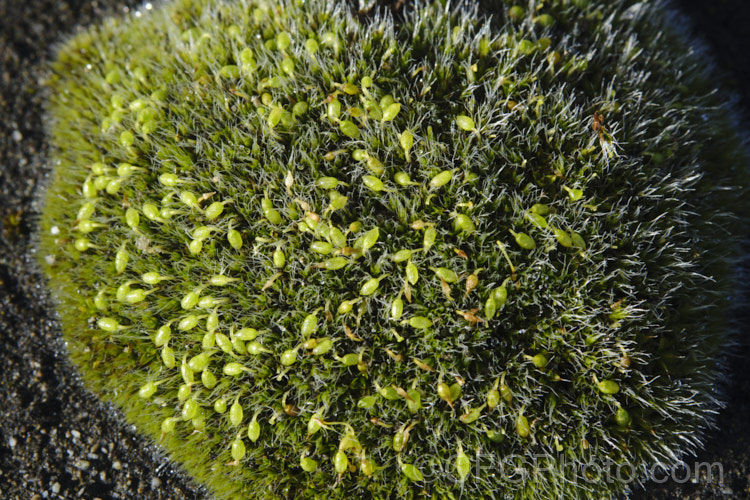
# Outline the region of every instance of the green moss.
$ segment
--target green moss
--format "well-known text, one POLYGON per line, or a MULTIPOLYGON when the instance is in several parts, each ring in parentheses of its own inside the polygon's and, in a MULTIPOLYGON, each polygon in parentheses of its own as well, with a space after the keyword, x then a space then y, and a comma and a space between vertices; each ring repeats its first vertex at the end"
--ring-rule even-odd
POLYGON ((41 225, 41 256, 56 296, 70 353, 90 383, 220 498, 455 498, 586 498, 617 493, 628 487, 627 476, 609 483, 584 477, 581 464, 617 468, 644 479, 653 463, 669 464, 698 445, 700 432, 714 415, 718 363, 726 347, 736 241, 725 229, 741 208, 743 173, 746 157, 707 72, 662 22, 659 3, 538 1, 531 10, 496 1, 491 23, 470 3, 447 7, 439 3, 416 6, 395 22, 387 15, 356 16, 346 8, 317 0, 273 3, 182 0, 128 19, 112 19, 73 38, 61 48, 55 65, 49 111, 54 172, 41 225), (551 468, 531 475, 520 486, 509 468, 533 464, 551 468))

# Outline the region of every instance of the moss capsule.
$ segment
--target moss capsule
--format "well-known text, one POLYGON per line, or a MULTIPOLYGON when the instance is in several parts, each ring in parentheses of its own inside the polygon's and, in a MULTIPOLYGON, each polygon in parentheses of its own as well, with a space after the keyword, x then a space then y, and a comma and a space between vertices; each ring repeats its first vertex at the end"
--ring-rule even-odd
POLYGON ((347 120, 343 120, 340 124, 340 129, 343 134, 349 138, 356 139, 360 137, 360 131, 358 127, 351 121, 347 120))
POLYGON ((317 344, 312 350, 311 354, 319 356, 328 353, 332 349, 334 345, 332 340, 328 339, 320 339, 317 344))
POLYGON ((423 238, 423 246, 426 251, 431 248, 435 241, 437 236, 436 230, 432 227, 428 227, 425 231, 423 238))
POLYGON ((376 468, 375 464, 373 460, 369 458, 363 458, 360 465, 360 470, 364 476, 369 477, 373 474, 376 468))
POLYGON ((214 336, 216 343, 222 351, 228 354, 232 354, 233 350, 232 344, 229 338, 225 335, 221 333, 215 333, 214 336))
POLYGON ((217 385, 218 381, 216 377, 211 370, 205 369, 201 373, 201 381, 204 386, 208 389, 213 389, 217 385))
POLYGON ((241 235, 238 230, 232 229, 227 232, 227 239, 230 245, 236 250, 241 250, 243 242, 241 235))
POLYGON ((394 262, 399 263, 406 261, 411 258, 411 257, 415 251, 403 249, 396 252, 391 258, 394 262))
POLYGON ((188 363, 188 367, 195 372, 200 372, 204 370, 208 364, 210 360, 211 354, 206 352, 202 352, 202 353, 192 357, 188 363))
POLYGON ((413 316, 407 320, 407 324, 413 328, 418 329, 426 329, 432 327, 433 323, 429 318, 422 316, 413 316))
POLYGON ((404 306, 402 298, 398 297, 392 301, 391 308, 391 315, 392 319, 397 320, 401 318, 403 311, 404 306))
POLYGON ((527 438, 530 434, 531 428, 528 419, 525 415, 521 414, 516 418, 516 431, 518 435, 522 438, 527 438))
POLYGON ((429 187, 432 189, 436 189, 441 187, 449 183, 453 176, 453 170, 446 170, 440 172, 431 178, 429 182, 429 187))
POLYGON ((310 246, 310 250, 319 254, 325 255, 330 254, 333 250, 332 244, 324 241, 314 241, 310 246))
POLYGON ((484 408, 484 406, 479 406, 481 407, 474 408, 463 414, 458 419, 464 424, 470 424, 474 422, 479 419, 484 408))
POLYGON ((357 407, 367 409, 373 408, 377 402, 377 398, 374 396, 366 396, 361 398, 360 398, 357 403, 357 407))
POLYGON ((465 115, 460 115, 456 117, 456 123, 461 130, 467 131, 471 132, 476 130, 475 123, 473 119, 465 115))
POLYGON ((394 174, 394 180, 398 185, 403 186, 407 186, 417 184, 412 181, 410 176, 406 172, 400 171, 394 174))
POLYGON ((392 103, 387 106, 383 109, 382 120, 383 122, 392 121, 399 113, 401 109, 401 103, 392 103))
POLYGON ((492 294, 485 301, 484 309, 484 313, 487 320, 493 319, 498 309, 497 302, 492 294))
POLYGON ((628 411, 621 407, 618 407, 615 415, 615 419, 617 424, 622 427, 628 427, 632 423, 632 419, 628 411))
POLYGON ((464 233, 471 233, 475 231, 476 227, 474 223, 471 218, 467 215, 463 214, 457 214, 454 220, 454 226, 457 231, 464 233))
POLYGON ((161 428, 161 432, 165 434, 169 434, 175 430, 177 419, 172 417, 168 417, 162 421, 161 428))
POLYGON ((225 399, 221 398, 217 399, 214 403, 214 411, 217 413, 222 414, 226 412, 227 408, 227 403, 225 399))
POLYGON ((345 452, 340 449, 334 456, 333 461, 334 469, 337 474, 341 475, 347 472, 349 466, 349 462, 345 452))
POLYGON ((316 471, 318 467, 318 462, 313 459, 309 457, 302 456, 300 459, 300 466, 305 472, 312 473, 316 471))
POLYGON ((471 469, 471 463, 469 457, 465 454, 461 444, 459 441, 458 449, 456 457, 455 464, 456 471, 461 481, 465 480, 469 473, 471 469))
POLYGON ((383 278, 370 278, 362 285, 359 292, 361 296, 368 296, 374 294, 377 290, 379 286, 380 280, 383 278))
POLYGON ((123 249, 119 249, 115 256, 115 269, 118 274, 120 274, 124 272, 127 266, 129 260, 129 256, 128 252, 123 249))
POLYGON ((222 371, 225 375, 234 377, 241 375, 245 371, 245 367, 241 364, 237 362, 230 362, 225 364, 222 371))
POLYGON ((584 240, 583 238, 579 233, 571 231, 570 233, 571 241, 573 246, 579 249, 584 250, 586 249, 586 245, 584 240))
POLYGON ((533 212, 526 212, 525 216, 533 225, 540 229, 545 229, 548 225, 547 220, 543 216, 533 212))
POLYGON ((280 357, 280 363, 284 366, 290 366, 297 362, 297 349, 290 349, 285 351, 284 351, 280 357))
POLYGON ((536 244, 534 240, 528 234, 521 232, 517 233, 512 230, 510 231, 514 237, 516 243, 522 248, 528 250, 532 250, 536 248, 536 244))
POLYGON ((162 349, 161 354, 161 358, 163 363, 166 368, 174 368, 176 365, 176 361, 175 357, 174 352, 167 344, 162 349))
POLYGON ((569 234, 565 231, 561 229, 557 228, 551 228, 554 236, 560 245, 568 248, 573 246, 573 242, 569 234))
POLYGON ((415 264, 411 262, 409 262, 406 267, 406 276, 408 281, 411 285, 415 285, 417 282, 419 277, 419 273, 417 268, 415 264))
POLYGON ((244 443, 238 436, 232 442, 230 449, 230 454, 233 460, 238 461, 245 457, 246 449, 244 443))
POLYGON ((456 273, 448 268, 441 267, 437 268, 431 267, 430 268, 435 274, 439 278, 448 283, 454 283, 458 281, 458 277, 456 273))
POLYGON ((335 189, 339 184, 339 180, 334 177, 322 177, 317 179, 315 183, 317 187, 327 190, 335 189))
POLYGON ((547 205, 538 203, 533 205, 530 209, 531 213, 537 214, 541 216, 545 216, 549 214, 551 212, 551 208, 547 205))
POLYGON ((323 262, 323 266, 327 270, 337 270, 341 269, 347 265, 348 261, 345 257, 333 257, 323 262))
POLYGON ((234 331, 234 336, 239 339, 245 341, 251 341, 258 337, 259 333, 260 334, 258 330, 254 328, 243 328, 235 332, 234 331))
POLYGON ((409 162, 410 160, 410 151, 413 145, 414 139, 413 134, 407 129, 402 132, 399 136, 399 143, 401 147, 404 151, 406 157, 406 161, 409 162))
POLYGON ((415 466, 412 464, 401 463, 401 467, 402 473, 409 479, 414 482, 420 482, 424 480, 422 472, 415 466))
POLYGON ((284 253, 281 249, 277 248, 273 253, 273 261, 274 267, 279 268, 284 268, 286 261, 286 257, 284 253))
POLYGON ((217 219, 223 212, 224 207, 223 203, 219 202, 212 202, 207 208, 204 214, 206 218, 210 221, 217 219))
POLYGON ((540 353, 533 356, 527 356, 527 357, 535 367, 541 369, 546 367, 548 363, 548 359, 545 355, 540 353))
POLYGON ((234 403, 231 406, 229 410, 229 418, 231 425, 235 427, 239 426, 242 422, 243 418, 243 410, 242 406, 239 402, 239 399, 236 399, 234 403))
POLYGON ((318 329, 317 318, 317 314, 308 314, 304 319, 301 328, 301 334, 306 337, 313 335, 318 329))
POLYGON ((379 238, 379 228, 376 227, 368 231, 362 236, 361 241, 360 247, 362 251, 366 251, 373 247, 377 242, 379 238))
POLYGON ((143 399, 150 399, 157 390, 157 383, 151 381, 141 386, 138 392, 138 396, 143 399))
POLYGON ((107 317, 97 319, 97 324, 98 328, 104 331, 109 332, 115 332, 124 328, 122 325, 120 325, 116 319, 107 317))
POLYGON ((257 414, 255 414, 252 419, 248 426, 247 431, 247 435, 251 442, 254 443, 259 439, 260 435, 261 428, 260 424, 257 420, 257 414))
POLYGON ((604 380, 600 381, 597 381, 597 386, 600 392, 610 395, 618 393, 620 388, 618 383, 614 381, 610 380, 604 380))
POLYGON ((365 175, 362 179, 364 185, 371 190, 375 192, 379 192, 386 188, 385 187, 384 183, 378 178, 371 175, 365 175))
POLYGON ((191 399, 186 400, 183 406, 181 414, 183 420, 189 420, 196 416, 199 410, 199 406, 196 400, 191 398, 191 399))

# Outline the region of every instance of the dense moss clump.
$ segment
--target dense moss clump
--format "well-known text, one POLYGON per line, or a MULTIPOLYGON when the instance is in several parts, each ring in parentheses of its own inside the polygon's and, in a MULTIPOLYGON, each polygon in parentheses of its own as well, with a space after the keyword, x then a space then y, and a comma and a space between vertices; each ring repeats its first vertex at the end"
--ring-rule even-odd
POLYGON ((59 309, 72 356, 94 388, 123 408, 129 419, 160 442, 219 498, 585 498, 615 493, 695 447, 715 408, 715 381, 728 330, 727 317, 735 241, 725 228, 739 205, 741 174, 745 156, 706 71, 663 23, 658 2, 570 0, 532 1, 523 7, 496 1, 487 19, 480 6, 434 2, 408 6, 396 21, 387 13, 361 12, 330 2, 181 0, 84 31, 62 46, 53 71, 49 109, 54 171, 42 220, 41 257, 60 301, 59 309))

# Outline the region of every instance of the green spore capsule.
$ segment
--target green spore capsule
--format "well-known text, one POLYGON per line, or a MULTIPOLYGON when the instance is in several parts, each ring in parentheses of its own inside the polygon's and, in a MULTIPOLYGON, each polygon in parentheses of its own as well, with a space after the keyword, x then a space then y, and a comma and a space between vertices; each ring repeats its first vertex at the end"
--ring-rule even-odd
POLYGON ((750 212, 748 156, 712 74, 666 19, 662 2, 567 0, 488 2, 412 2, 403 14, 359 13, 356 2, 169 0, 79 31, 59 45, 44 91, 51 174, 33 251, 49 278, 68 350, 90 389, 112 401, 141 433, 161 446, 216 498, 474 498, 514 496, 519 500, 620 497, 630 487, 628 480, 572 481, 559 471, 614 459, 621 467, 644 472, 658 458, 687 454, 716 411, 715 395, 733 302, 741 277, 734 264, 743 254, 738 234, 750 212), (545 456, 547 473, 525 475, 523 487, 501 469, 517 453, 545 456), (658 295, 658 307, 637 307, 658 295))
POLYGON ((280 358, 280 363, 284 366, 291 366, 297 362, 297 352, 294 348, 283 352, 280 358))
POLYGON ((360 131, 358 127, 353 122, 348 120, 345 120, 340 123, 340 129, 342 133, 346 136, 350 138, 355 139, 360 137, 360 131))
POLYGON ((447 268, 441 267, 437 268, 431 267, 430 268, 435 274, 439 278, 448 283, 454 283, 458 281, 458 275, 452 270, 447 268))
POLYGON ((144 399, 148 399, 152 397, 155 393, 157 389, 157 383, 153 382, 149 382, 140 387, 138 392, 138 396, 144 399))
POLYGON ((404 306, 403 301, 400 297, 396 297, 398 298, 394 299, 391 305, 391 315, 392 319, 396 320, 400 319, 403 313, 404 306))
POLYGON ((337 474, 342 475, 348 471, 349 463, 348 458, 345 452, 339 449, 334 456, 333 460, 334 470, 337 474))
POLYGON ((597 387, 601 393, 609 395, 616 394, 619 392, 620 388, 618 383, 614 381, 610 380, 603 380, 598 382, 597 383, 597 387))
POLYGON ((436 189, 446 185, 452 180, 453 176, 453 171, 449 170, 445 170, 447 171, 442 171, 431 178, 429 182, 429 187, 432 189, 436 189))
POLYGON ((224 210, 224 205, 220 202, 212 202, 206 209, 204 214, 206 218, 210 221, 214 220, 221 216, 224 210))
POLYGON ((530 435, 531 429, 528 419, 525 415, 522 414, 517 417, 516 422, 516 431, 518 435, 522 438, 526 438, 530 435))
POLYGON ((396 118, 399 113, 401 109, 401 103, 392 103, 387 106, 383 109, 382 120, 384 122, 391 121, 396 118))
POLYGON ((471 462, 468 456, 466 455, 460 442, 459 441, 458 450, 456 456, 455 467, 456 471, 461 481, 464 481, 469 474, 471 470, 471 462))
POLYGON ((241 235, 238 230, 232 229, 227 233, 227 239, 233 249, 237 250, 241 250, 243 243, 241 235))
POLYGON ((304 456, 300 458, 300 466, 305 472, 309 473, 313 473, 317 470, 318 466, 318 462, 311 458, 304 456))
POLYGON ((405 271, 408 282, 412 285, 414 285, 418 282, 419 274, 418 269, 414 263, 409 262, 406 267, 405 271))
POLYGON ((118 275, 119 274, 123 273, 127 267, 129 260, 129 256, 128 252, 123 249, 119 249, 115 256, 115 269, 118 275))
POLYGON ((521 232, 522 233, 517 233, 511 230, 510 232, 512 233, 515 239, 516 244, 520 247, 527 250, 532 250, 536 248, 536 244, 534 240, 528 234, 521 232))
POLYGON ((432 227, 428 227, 425 231, 423 237, 423 248, 426 250, 430 249, 435 242, 437 237, 437 231, 432 227))
POLYGON ((460 115, 456 117, 456 123, 458 127, 462 130, 467 131, 475 131, 476 129, 475 123, 472 118, 465 115, 460 115))
POLYGON ((238 437, 232 442, 230 454, 233 460, 238 461, 243 459, 246 453, 246 449, 243 440, 238 437))
POLYGON ((243 409, 240 403, 238 398, 231 406, 229 412, 229 419, 232 426, 236 427, 240 425, 243 419, 243 409))
POLYGON ((551 228, 554 236, 560 245, 564 247, 569 248, 573 246, 573 241, 569 234, 565 231, 561 229, 557 228, 551 228))
POLYGON ((400 171, 394 174, 394 181, 400 186, 407 186, 416 184, 406 172, 400 171))
POLYGON ((401 469, 404 475, 409 479, 414 482, 420 482, 424 480, 424 477, 422 473, 417 467, 412 464, 402 464, 401 469))
POLYGON ((341 257, 333 257, 323 262, 323 266, 325 269, 335 271, 344 268, 348 263, 348 259, 341 257))
POLYGON ((170 417, 163 420, 161 424, 160 429, 163 434, 168 434, 174 431, 177 423, 177 418, 170 417))
POLYGON ((378 178, 371 175, 365 175, 362 179, 364 185, 371 190, 375 192, 379 192, 385 189, 384 183, 378 178))
POLYGON ((281 249, 276 249, 273 254, 273 261, 274 267, 278 268, 282 268, 285 266, 286 262, 286 257, 284 253, 281 249))
POLYGON ((223 399, 219 399, 214 402, 214 410, 216 413, 223 414, 226 412, 227 408, 227 404, 226 400, 222 398, 223 399))

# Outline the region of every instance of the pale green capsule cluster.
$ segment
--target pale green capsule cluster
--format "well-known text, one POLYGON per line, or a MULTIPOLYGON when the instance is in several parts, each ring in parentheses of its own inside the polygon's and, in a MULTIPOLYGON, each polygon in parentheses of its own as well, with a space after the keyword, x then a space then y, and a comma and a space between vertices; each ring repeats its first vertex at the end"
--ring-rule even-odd
POLYGON ((371 13, 357 16, 345 6, 322 1, 183 0, 73 38, 60 52, 51 85, 52 145, 59 164, 42 225, 46 269, 60 290, 63 320, 73 355, 91 379, 220 498, 362 498, 544 498, 553 490, 568 498, 614 495, 625 483, 577 484, 553 475, 531 476, 522 490, 494 472, 507 456, 536 452, 626 465, 642 473, 651 461, 689 451, 693 427, 705 421, 708 383, 694 373, 708 375, 722 320, 692 310, 724 285, 706 280, 721 218, 711 201, 723 175, 695 170, 714 154, 695 125, 716 111, 706 96, 686 107, 683 93, 702 80, 648 59, 664 48, 640 46, 641 17, 622 13, 628 1, 538 0, 523 7, 503 1, 493 26, 467 2, 446 10, 439 2, 416 6, 399 21, 371 13), (656 91, 648 84, 678 76, 685 84, 656 91), (704 210, 711 225, 694 215, 704 210))

